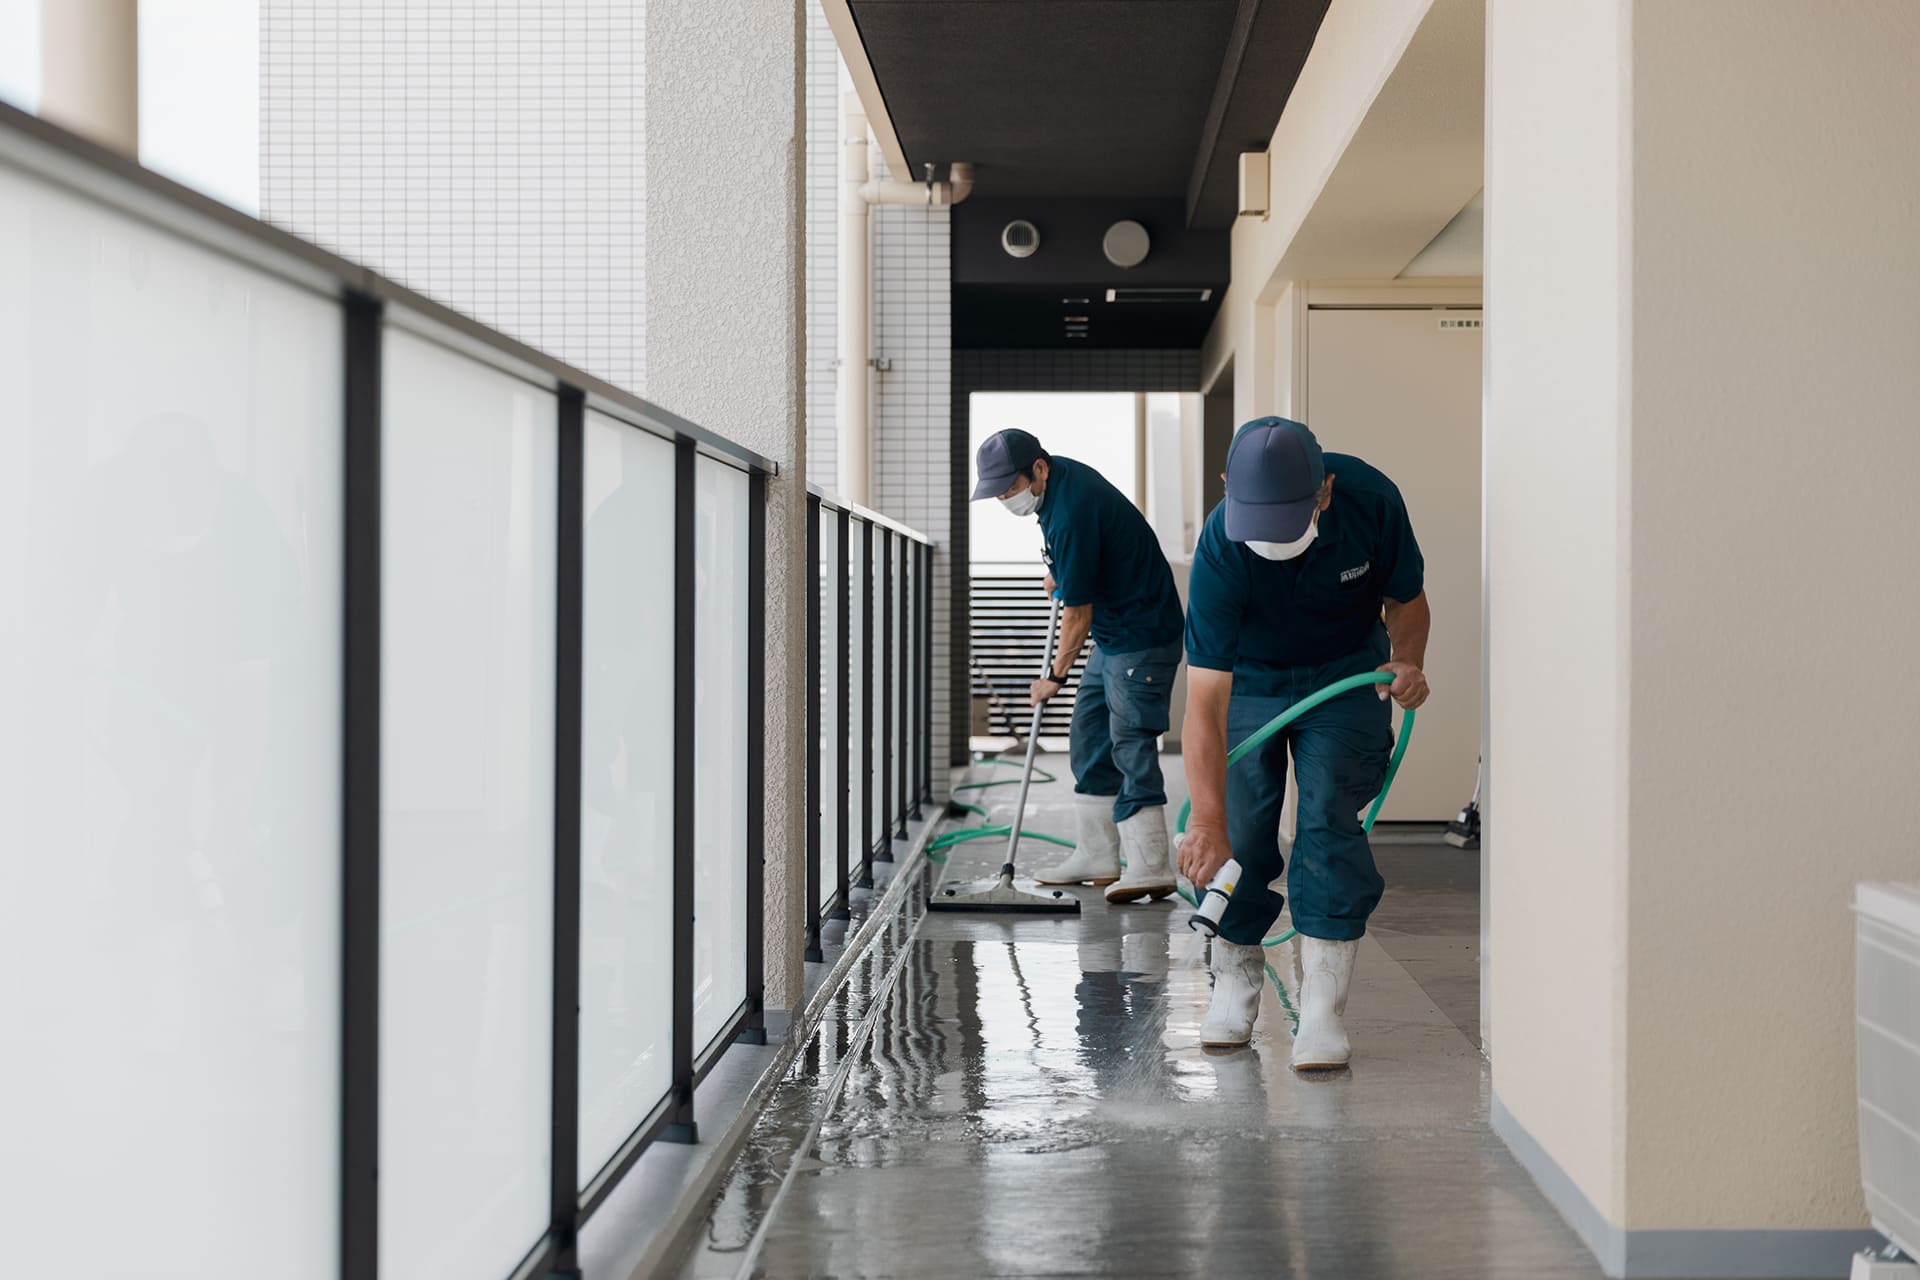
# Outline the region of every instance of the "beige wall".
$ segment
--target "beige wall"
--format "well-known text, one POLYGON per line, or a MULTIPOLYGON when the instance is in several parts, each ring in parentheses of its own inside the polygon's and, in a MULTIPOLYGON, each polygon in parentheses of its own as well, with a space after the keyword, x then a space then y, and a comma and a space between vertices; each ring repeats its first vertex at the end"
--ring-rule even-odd
POLYGON ((1269 143, 1270 177, 1268 216, 1238 220, 1231 235, 1232 280, 1203 353, 1203 386, 1239 352, 1262 354, 1240 366, 1235 379, 1235 417, 1238 422, 1281 410, 1269 353, 1278 339, 1273 309, 1287 283, 1274 277, 1280 261, 1314 207, 1324 187, 1434 0, 1333 0, 1289 100, 1300 108, 1285 111, 1269 143))
POLYGON ((1488 23, 1488 521, 1490 548, 1492 988, 1497 1095, 1612 1225, 1632 1230, 1845 1228, 1862 1223, 1853 1135, 1849 888, 1856 880, 1912 875, 1920 798, 1907 728, 1920 712, 1920 688, 1901 674, 1919 613, 1907 585, 1920 565, 1918 402, 1920 158, 1910 136, 1917 101, 1907 58, 1920 43, 1920 9, 1899 0, 1834 7, 1661 0, 1492 0, 1488 23))
POLYGON ((1914 876, 1920 686, 1906 676, 1920 614, 1912 586, 1920 571, 1920 170, 1913 54, 1920 46, 1920 7, 1907 0, 1851 0, 1844 6, 1641 0, 1633 7, 1631 432, 1633 606, 1629 794, 1627 1217, 1630 1226, 1844 1226, 1863 1221, 1854 1144, 1850 887, 1856 880, 1914 876))
POLYGON ((1203 386, 1240 355, 1234 387, 1236 420, 1299 410, 1290 401, 1287 352, 1296 340, 1300 309, 1296 281, 1392 280, 1481 188, 1481 78, 1484 0, 1333 0, 1269 144, 1268 215, 1239 219, 1231 233, 1232 279, 1203 353, 1203 386))
POLYGON ((1619 0, 1492 0, 1488 11, 1485 458, 1490 727, 1486 842, 1491 910, 1488 968, 1495 1091, 1609 1220, 1624 1213, 1626 792, 1625 787, 1629 589, 1625 336, 1630 301, 1623 145, 1629 86, 1624 59, 1627 28, 1619 0))
POLYGON ((1487 319, 1483 426, 1488 609, 1487 982, 1498 1099, 1612 1230, 1845 1229, 1861 1222, 1853 1140, 1848 891, 1856 880, 1914 875, 1920 755, 1905 736, 1920 708, 1904 659, 1920 615, 1907 585, 1920 567, 1919 430, 1920 155, 1911 138, 1919 98, 1907 62, 1920 41, 1920 7, 1898 0, 1831 6, 1646 0, 1335 0, 1272 144, 1270 217, 1242 220, 1233 233, 1233 280, 1204 357, 1206 373, 1232 368, 1236 419, 1300 409, 1302 281, 1390 277, 1404 237, 1438 210, 1435 232, 1485 180, 1487 319), (1405 154, 1417 127, 1467 118, 1460 94, 1481 84, 1458 48, 1484 12, 1484 171, 1405 154), (1406 217, 1329 238, 1358 175, 1397 149, 1409 187, 1406 217))
POLYGON ((1481 319, 1480 310, 1314 307, 1308 311, 1306 415, 1326 449, 1354 454, 1383 470, 1402 490, 1426 563, 1426 588, 1433 601, 1433 628, 1425 665, 1434 696, 1419 712, 1412 743, 1381 816, 1384 821, 1446 822, 1472 794, 1481 738, 1481 331, 1439 328, 1442 320, 1481 319))

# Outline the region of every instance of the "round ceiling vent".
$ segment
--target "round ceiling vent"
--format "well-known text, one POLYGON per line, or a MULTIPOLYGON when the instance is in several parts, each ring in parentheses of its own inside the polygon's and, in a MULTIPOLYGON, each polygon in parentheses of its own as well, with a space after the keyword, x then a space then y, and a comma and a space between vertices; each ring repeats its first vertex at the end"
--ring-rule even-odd
POLYGON ((1105 234, 1103 241, 1103 252, 1109 262, 1122 269, 1136 267, 1147 258, 1151 245, 1150 237, 1145 227, 1135 221, 1123 220, 1112 225, 1105 234))
POLYGON ((1007 224, 1003 229, 1001 238, 1002 246, 1006 253, 1015 258, 1028 258, 1036 252, 1040 244, 1040 232, 1034 224, 1025 220, 1016 220, 1007 224))

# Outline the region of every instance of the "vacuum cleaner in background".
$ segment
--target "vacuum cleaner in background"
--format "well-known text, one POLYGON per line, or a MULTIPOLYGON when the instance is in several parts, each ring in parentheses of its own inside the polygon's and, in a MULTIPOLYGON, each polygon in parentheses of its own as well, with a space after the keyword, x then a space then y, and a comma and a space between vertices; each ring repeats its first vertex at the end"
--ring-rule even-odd
POLYGON ((1443 838, 1448 845, 1465 850, 1478 849, 1480 842, 1480 824, 1479 801, 1484 772, 1483 758, 1477 765, 1475 788, 1471 800, 1448 825, 1443 838))
MULTIPOLYGON (((1081 912, 1080 900, 1059 890, 1045 890, 1017 885, 1015 859, 1032 777, 1045 703, 1033 707, 1017 804, 1009 826, 1006 859, 998 875, 986 881, 938 887, 928 900, 928 910, 1015 913, 1044 913, 1070 914, 1081 912)), ((1048 636, 1041 676, 1051 676, 1059 633, 1062 605, 1057 595, 1052 601, 1048 636)))

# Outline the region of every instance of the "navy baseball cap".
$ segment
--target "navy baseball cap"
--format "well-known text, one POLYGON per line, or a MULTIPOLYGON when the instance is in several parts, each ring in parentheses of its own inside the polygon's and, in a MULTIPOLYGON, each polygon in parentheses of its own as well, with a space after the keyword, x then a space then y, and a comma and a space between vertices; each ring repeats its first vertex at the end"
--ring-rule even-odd
POLYGON ((1245 423, 1232 442, 1226 463, 1225 532, 1230 541, 1291 543, 1304 535, 1317 507, 1325 476, 1322 450, 1310 430, 1302 423, 1279 417, 1268 417, 1245 423))
POLYGON ((987 438, 978 449, 976 459, 978 481, 971 497, 973 501, 996 497, 1005 492, 1021 474, 1028 471, 1035 460, 1046 454, 1036 437, 1021 429, 1005 429, 987 438))

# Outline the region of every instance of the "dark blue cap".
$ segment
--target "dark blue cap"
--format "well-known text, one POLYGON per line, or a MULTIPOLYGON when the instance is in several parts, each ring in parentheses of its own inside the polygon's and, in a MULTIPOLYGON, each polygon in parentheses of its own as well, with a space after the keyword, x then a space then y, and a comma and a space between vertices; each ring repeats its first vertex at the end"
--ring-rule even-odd
POLYGON ((1225 532, 1230 541, 1291 543, 1304 535, 1317 507, 1325 476, 1322 450, 1310 430, 1302 423, 1279 417, 1268 417, 1249 422, 1240 429, 1230 447, 1226 465, 1225 532))
POLYGON ((1005 429, 987 438, 978 449, 976 459, 978 481, 971 497, 974 501, 996 497, 1005 492, 1021 474, 1028 471, 1036 459, 1046 455, 1036 436, 1019 429, 1005 429))

